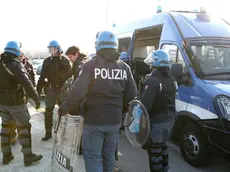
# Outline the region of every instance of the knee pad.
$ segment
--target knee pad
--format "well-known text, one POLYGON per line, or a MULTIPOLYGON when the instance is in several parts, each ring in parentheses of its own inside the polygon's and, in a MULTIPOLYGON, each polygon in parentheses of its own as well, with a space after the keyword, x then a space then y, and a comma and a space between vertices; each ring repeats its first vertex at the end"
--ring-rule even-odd
POLYGON ((31 124, 30 123, 26 125, 23 125, 17 126, 18 132, 20 139, 21 139, 25 138, 30 140, 31 134, 31 124))
POLYGON ((10 130, 14 128, 15 128, 16 125, 14 120, 13 120, 3 123, 2 121, 2 125, 1 123, 2 128, 9 129, 10 130))
POLYGON ((169 156, 168 153, 168 149, 167 145, 163 145, 165 146, 162 146, 162 151, 163 163, 164 165, 168 165, 168 160, 169 156))
POLYGON ((162 150, 164 150, 164 151, 168 149, 168 146, 166 144, 162 146, 162 150))
POLYGON ((0 134, 0 135, 2 138, 5 137, 10 138, 11 136, 11 132, 12 124, 10 123, 2 123, 1 126, 2 126, 2 130, 0 134))
POLYGON ((156 145, 152 144, 149 150, 151 150, 151 154, 153 154, 157 156, 162 154, 162 146, 160 145, 156 145))
POLYGON ((11 128, 12 127, 12 123, 3 123, 1 124, 2 128, 11 128))

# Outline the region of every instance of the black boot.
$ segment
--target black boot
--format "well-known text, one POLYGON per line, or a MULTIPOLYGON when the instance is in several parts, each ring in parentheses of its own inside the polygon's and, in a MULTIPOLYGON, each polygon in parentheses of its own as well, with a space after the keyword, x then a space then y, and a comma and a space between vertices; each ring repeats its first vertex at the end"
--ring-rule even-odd
POLYGON ((13 154, 11 153, 7 154, 3 154, 3 159, 2 163, 5 165, 10 163, 10 160, 11 162, 14 158, 13 154))
POLYGON ((27 166, 31 165, 34 162, 36 162, 42 159, 44 157, 41 155, 37 155, 33 153, 32 152, 32 148, 31 131, 31 124, 27 124, 29 125, 21 125, 17 127, 18 129, 19 137, 19 141, 22 147, 22 152, 24 156, 24 165, 27 166))
POLYGON ((46 141, 50 139, 51 137, 52 139, 52 132, 50 131, 46 131, 45 135, 42 139, 42 141, 46 141))
POLYGON ((31 165, 32 163, 37 162, 43 158, 43 156, 41 155, 37 155, 33 153, 29 153, 31 154, 24 154, 24 165, 27 166, 31 165))
POLYGON ((83 155, 82 140, 82 136, 81 138, 79 151, 79 155, 83 155))
POLYGON ((118 150, 116 148, 115 155, 115 160, 118 161, 118 150))
POLYGON ((83 153, 82 146, 80 144, 79 155, 83 155, 83 153))
POLYGON ((51 112, 46 111, 44 114, 45 119, 44 123, 45 121, 45 129, 46 131, 45 135, 42 139, 42 141, 46 141, 50 139, 51 137, 52 139, 52 129, 53 117, 53 113, 51 112))

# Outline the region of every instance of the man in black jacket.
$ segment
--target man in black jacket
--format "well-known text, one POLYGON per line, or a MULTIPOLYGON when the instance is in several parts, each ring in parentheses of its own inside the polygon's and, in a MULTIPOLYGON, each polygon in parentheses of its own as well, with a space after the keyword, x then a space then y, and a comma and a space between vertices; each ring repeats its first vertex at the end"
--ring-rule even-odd
POLYGON ((79 48, 75 46, 72 46, 68 48, 66 52, 66 55, 73 64, 72 71, 73 77, 74 75, 74 79, 75 81, 78 76, 79 76, 79 72, 81 71, 83 65, 86 61, 86 55, 81 53, 80 54, 80 50, 79 48))
MULTIPOLYGON (((82 69, 83 66, 86 61, 86 55, 81 53, 80 54, 80 50, 79 48, 75 46, 72 46, 67 49, 66 54, 70 61, 73 63, 72 72, 74 79, 74 81, 78 78, 79 74, 82 69)), ((74 111, 70 113, 72 114, 79 114, 80 110, 80 109, 76 108, 78 109, 72 110, 74 111)), ((81 143, 79 153, 81 156, 82 152, 82 140, 81 143)))
POLYGON ((28 74, 29 74, 32 84, 33 82, 34 88, 36 86, 35 83, 35 75, 33 66, 30 62, 28 58, 26 58, 24 53, 22 51, 20 55, 18 58, 24 65, 26 69, 28 74))
POLYGON ((22 152, 24 156, 24 165, 26 166, 30 165, 34 162, 38 161, 42 159, 42 155, 37 155, 32 152, 31 132, 30 115, 28 111, 27 104, 27 95, 33 99, 36 105, 36 109, 40 108, 40 103, 38 94, 37 94, 24 66, 17 58, 20 54, 20 44, 14 41, 9 41, 6 46, 2 55, 1 53, 0 68, 0 80, 5 82, 0 82, 0 111, 2 120, 1 139, 1 146, 3 154, 3 164, 8 164, 14 157, 11 151, 10 141, 11 139, 11 131, 15 122, 18 130, 19 136, 19 141, 22 147, 22 152))
POLYGON ((46 85, 48 89, 47 90, 45 103, 46 109, 44 116, 45 114, 45 131, 46 129, 45 137, 42 138, 42 141, 46 141, 52 137, 52 133, 53 111, 56 103, 60 104, 61 101, 60 98, 61 89, 65 82, 70 78, 72 73, 71 68, 70 62, 69 61, 66 57, 62 56, 61 57, 62 51, 62 50, 58 42, 54 40, 50 42, 48 47, 51 54, 51 56, 45 59, 42 66, 41 74, 38 81, 37 88, 38 93, 40 94, 42 89, 46 85), (46 81, 47 78, 47 83, 46 81))
MULTIPOLYGON (((32 64, 29 61, 25 56, 25 55, 22 51, 20 55, 18 58, 18 60, 22 62, 23 63, 26 70, 29 75, 28 76, 30 77, 31 81, 32 82, 34 87, 35 87, 35 76, 32 64)), ((15 125, 12 125, 12 133, 11 144, 15 144, 17 139, 16 127, 16 123, 15 125)))

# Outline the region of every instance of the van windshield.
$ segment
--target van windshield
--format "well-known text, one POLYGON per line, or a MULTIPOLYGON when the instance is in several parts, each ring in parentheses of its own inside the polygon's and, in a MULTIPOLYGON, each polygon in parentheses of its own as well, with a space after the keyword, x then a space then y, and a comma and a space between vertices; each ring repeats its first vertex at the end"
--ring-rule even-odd
POLYGON ((194 55, 197 56, 198 60, 200 64, 200 67, 205 75, 213 75, 230 74, 230 45, 222 45, 218 44, 210 45, 194 45, 194 44, 190 46, 194 52, 194 55))

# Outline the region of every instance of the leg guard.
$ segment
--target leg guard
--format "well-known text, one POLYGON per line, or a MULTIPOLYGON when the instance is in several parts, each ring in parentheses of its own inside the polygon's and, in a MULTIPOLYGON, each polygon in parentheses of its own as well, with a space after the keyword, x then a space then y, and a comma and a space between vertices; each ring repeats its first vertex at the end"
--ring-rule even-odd
POLYGON ((166 144, 162 146, 162 159, 163 157, 162 165, 163 163, 164 172, 167 172, 169 169, 169 162, 168 161, 169 157, 168 152, 168 148, 166 144))
POLYGON ((158 144, 157 146, 157 144, 153 144, 148 150, 149 159, 149 163, 150 171, 153 172, 164 172, 163 164, 162 163, 163 159, 162 152, 162 145, 158 144))
POLYGON ((17 126, 17 127, 19 134, 19 141, 22 147, 21 151, 22 151, 23 154, 30 154, 32 153, 31 144, 32 143, 31 138, 31 124, 27 124, 29 125, 23 125, 17 126))
POLYGON ((14 158, 14 156, 13 156, 11 151, 11 147, 10 144, 11 146, 12 135, 12 131, 16 131, 15 130, 14 126, 15 124, 14 121, 10 122, 6 124, 2 124, 1 137, 1 146, 3 154, 2 164, 3 163, 5 165, 10 163, 14 158))
POLYGON ((11 154, 11 135, 12 125, 13 121, 11 121, 7 123, 2 123, 1 136, 1 147, 3 155, 6 154, 11 154))
POLYGON ((16 142, 17 133, 16 132, 16 125, 15 121, 12 122, 11 135, 11 143, 13 146, 16 142))

